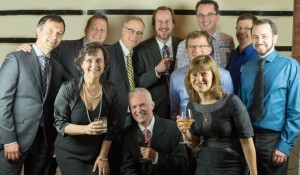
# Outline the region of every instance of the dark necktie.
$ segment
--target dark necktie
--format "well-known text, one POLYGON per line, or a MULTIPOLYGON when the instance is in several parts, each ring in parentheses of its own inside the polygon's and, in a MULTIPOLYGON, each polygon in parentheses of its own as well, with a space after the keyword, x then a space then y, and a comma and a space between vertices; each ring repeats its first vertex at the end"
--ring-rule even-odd
POLYGON ((257 120, 261 118, 263 116, 264 112, 264 102, 263 104, 264 98, 264 69, 265 59, 261 59, 257 62, 259 62, 259 69, 256 75, 254 86, 253 96, 252 111, 251 118, 257 120))
POLYGON ((148 143, 148 147, 150 147, 151 143, 151 135, 150 131, 146 128, 145 130, 144 128, 143 135, 144 133, 145 142, 148 143))
POLYGON ((135 88, 134 75, 133 75, 132 60, 132 53, 129 54, 125 57, 127 58, 126 63, 127 74, 129 82, 130 88, 131 89, 135 88))
MULTIPOLYGON (((212 41, 211 49, 212 47, 212 51, 211 51, 210 55, 214 60, 215 55, 214 48, 214 46, 212 41)), ((213 36, 212 38, 211 36, 212 40, 213 41, 214 40, 213 36)))
POLYGON ((164 45, 162 49, 162 56, 163 58, 170 57, 170 51, 168 46, 166 45, 164 45))
POLYGON ((44 97, 47 87, 47 63, 49 60, 50 59, 45 56, 40 56, 41 66, 41 85, 42 93, 43 97, 44 97))

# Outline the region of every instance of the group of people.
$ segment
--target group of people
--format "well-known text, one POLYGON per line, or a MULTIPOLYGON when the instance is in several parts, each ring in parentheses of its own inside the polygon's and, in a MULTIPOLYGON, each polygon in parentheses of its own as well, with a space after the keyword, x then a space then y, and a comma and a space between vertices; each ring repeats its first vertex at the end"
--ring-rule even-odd
POLYGON ((16 51, 7 55, 0 70, 0 175, 19 175, 23 166, 24 173, 29 175, 54 174, 58 164, 63 175, 108 174, 116 175, 121 174, 195 174, 280 175, 287 174, 288 157, 296 141, 300 127, 300 64, 292 58, 279 54, 274 47, 278 38, 277 26, 269 19, 259 19, 251 14, 244 14, 239 16, 236 23, 236 35, 239 45, 235 48, 233 37, 217 30, 217 23, 220 17, 218 3, 212 0, 201 0, 196 3, 195 10, 199 30, 189 32, 184 40, 172 35, 175 24, 175 15, 171 8, 164 6, 157 7, 152 16, 152 27, 156 35, 142 42, 142 37, 146 26, 141 18, 133 16, 125 20, 121 30, 121 38, 112 45, 103 45, 108 33, 108 18, 102 14, 95 14, 87 21, 84 37, 78 40, 62 41, 65 30, 65 21, 59 15, 47 15, 41 18, 36 29, 37 41, 32 44, 23 44, 16 51), (194 121, 188 129, 183 123, 188 114, 194 121), (101 121, 98 117, 105 117, 107 122, 101 121), (180 144, 185 139, 188 144, 180 144), (140 136, 142 132, 142 143, 140 136))

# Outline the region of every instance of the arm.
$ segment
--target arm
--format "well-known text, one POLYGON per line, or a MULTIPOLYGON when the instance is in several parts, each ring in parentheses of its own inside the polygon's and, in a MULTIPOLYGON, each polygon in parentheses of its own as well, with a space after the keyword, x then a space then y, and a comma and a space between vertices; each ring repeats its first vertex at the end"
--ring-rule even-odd
POLYGON ((245 157, 247 164, 250 170, 250 175, 257 175, 256 157, 256 153, 254 145, 253 140, 252 138, 247 138, 245 139, 240 139, 240 144, 241 142, 242 147, 245 157))
POLYGON ((169 95, 170 97, 170 109, 171 119, 175 121, 176 119, 176 117, 179 113, 180 115, 180 100, 176 91, 176 82, 175 78, 174 73, 172 73, 170 79, 169 95))
POLYGON ((176 122, 177 124, 178 129, 179 129, 184 136, 185 138, 186 139, 191 142, 193 143, 187 145, 189 146, 189 147, 193 149, 197 147, 198 146, 200 142, 200 138, 191 134, 190 130, 185 129, 185 127, 182 121, 181 116, 177 116, 176 122))
POLYGON ((94 173, 97 169, 97 167, 100 175, 101 173, 102 171, 102 174, 106 174, 109 173, 109 166, 107 156, 108 156, 108 152, 110 148, 112 141, 110 141, 104 140, 102 144, 100 153, 96 160, 93 168, 93 171, 94 173))
POLYGON ((185 40, 181 42, 180 42, 178 46, 176 55, 175 66, 174 70, 178 69, 179 68, 183 67, 189 64, 189 60, 188 56, 186 52, 186 40, 185 40))
POLYGON ((228 93, 229 93, 233 94, 234 93, 234 89, 232 79, 230 74, 229 71, 226 70, 222 68, 219 68, 221 75, 221 85, 224 90, 228 93))

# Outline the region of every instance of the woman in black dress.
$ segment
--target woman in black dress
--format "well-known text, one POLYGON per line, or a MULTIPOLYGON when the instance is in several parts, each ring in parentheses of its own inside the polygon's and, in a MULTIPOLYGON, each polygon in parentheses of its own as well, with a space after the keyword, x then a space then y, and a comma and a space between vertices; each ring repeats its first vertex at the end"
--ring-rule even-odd
POLYGON ((183 124, 180 116, 177 117, 177 124, 179 129, 183 133, 187 140, 191 142, 188 146, 194 149, 198 146, 200 150, 197 159, 197 165, 196 174, 211 175, 225 175, 229 174, 236 175, 241 175, 249 173, 247 166, 247 164, 250 170, 250 175, 257 175, 255 146, 252 139, 253 131, 247 111, 238 97, 232 94, 228 94, 221 88, 220 77, 217 65, 209 55, 195 57, 189 65, 185 78, 185 85, 190 98, 187 108, 187 114, 190 113, 194 118, 194 122, 189 129, 186 129, 183 124))
POLYGON ((117 97, 116 90, 113 84, 99 79, 108 61, 108 55, 104 47, 99 43, 94 42, 86 45, 81 51, 78 58, 74 61, 76 65, 83 73, 82 77, 73 79, 63 84, 56 98, 55 105, 55 127, 59 133, 55 142, 55 152, 58 165, 63 175, 78 175, 101 174, 105 175, 109 174, 108 153, 111 143, 118 133, 116 129, 117 105, 117 97), (94 122, 94 119, 101 116, 107 118, 107 132, 104 128, 106 127, 100 122, 94 122))

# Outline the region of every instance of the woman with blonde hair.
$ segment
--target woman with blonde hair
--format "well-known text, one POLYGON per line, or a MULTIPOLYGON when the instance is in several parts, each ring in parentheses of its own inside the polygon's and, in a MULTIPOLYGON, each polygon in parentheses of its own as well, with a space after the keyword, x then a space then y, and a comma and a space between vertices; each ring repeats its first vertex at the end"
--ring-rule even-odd
POLYGON ((212 58, 208 55, 205 55, 194 58, 188 67, 185 78, 185 84, 190 100, 188 104, 186 113, 191 115, 195 122, 188 128, 184 127, 181 116, 177 116, 177 126, 189 142, 188 146, 193 149, 200 145, 200 150, 197 159, 197 165, 196 174, 234 174, 239 175, 248 173, 250 168, 250 175, 257 174, 255 149, 252 138, 253 132, 249 116, 246 109, 240 99, 235 95, 226 93, 221 86, 221 78, 216 64, 212 58))

